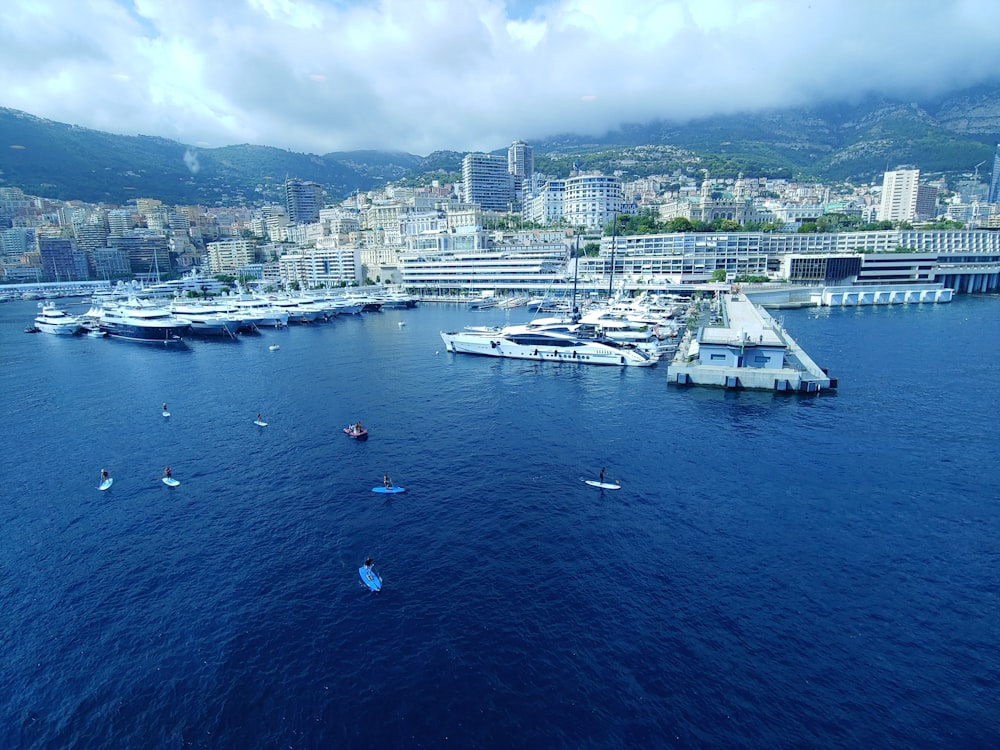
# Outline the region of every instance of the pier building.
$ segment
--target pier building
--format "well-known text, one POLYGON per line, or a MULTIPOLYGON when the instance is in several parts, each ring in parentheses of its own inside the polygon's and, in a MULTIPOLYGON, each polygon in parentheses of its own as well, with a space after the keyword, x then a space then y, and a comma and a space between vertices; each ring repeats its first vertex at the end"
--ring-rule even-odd
POLYGON ((696 385, 738 389, 815 393, 836 387, 837 383, 815 364, 787 332, 763 308, 753 304, 744 294, 722 294, 719 300, 720 326, 703 326, 685 334, 668 369, 668 383, 679 385, 696 385))

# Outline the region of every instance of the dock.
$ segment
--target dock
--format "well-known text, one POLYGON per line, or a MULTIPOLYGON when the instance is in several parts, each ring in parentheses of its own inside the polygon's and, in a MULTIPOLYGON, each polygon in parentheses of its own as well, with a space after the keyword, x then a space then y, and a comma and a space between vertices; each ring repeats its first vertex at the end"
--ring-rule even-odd
POLYGON ((816 393, 837 388, 837 382, 815 363, 797 343, 764 308, 754 304, 743 294, 724 293, 718 299, 718 317, 711 322, 718 325, 701 325, 686 332, 668 369, 668 383, 672 384, 796 393, 816 393))

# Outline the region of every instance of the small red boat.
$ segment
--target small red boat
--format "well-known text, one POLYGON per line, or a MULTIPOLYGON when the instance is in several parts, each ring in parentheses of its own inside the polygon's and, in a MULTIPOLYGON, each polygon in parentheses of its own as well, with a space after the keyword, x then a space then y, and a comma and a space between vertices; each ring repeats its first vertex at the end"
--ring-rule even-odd
POLYGON ((353 438, 360 440, 366 440, 368 437, 368 432, 365 428, 357 429, 356 425, 351 425, 344 428, 343 432, 353 438))

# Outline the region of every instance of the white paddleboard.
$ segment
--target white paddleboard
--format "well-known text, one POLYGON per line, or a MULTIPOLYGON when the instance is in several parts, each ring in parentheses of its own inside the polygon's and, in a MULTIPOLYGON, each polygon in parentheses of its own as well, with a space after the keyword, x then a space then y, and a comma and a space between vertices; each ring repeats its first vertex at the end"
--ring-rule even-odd
POLYGON ((163 477, 162 479, 163 483, 169 486, 174 487, 178 486, 180 483, 179 481, 171 477, 163 477))
POLYGON ((105 480, 100 484, 98 489, 102 491, 109 489, 112 485, 114 480, 110 477, 105 480))
POLYGON ((622 487, 620 484, 606 483, 595 480, 584 480, 585 483, 590 486, 610 490, 618 490, 622 487))
POLYGON ((166 411, 163 411, 162 413, 163 417, 171 417, 170 412, 166 411))
POLYGON ((264 421, 259 420, 255 420, 254 423, 256 425, 262 427, 268 426, 268 423, 264 421))

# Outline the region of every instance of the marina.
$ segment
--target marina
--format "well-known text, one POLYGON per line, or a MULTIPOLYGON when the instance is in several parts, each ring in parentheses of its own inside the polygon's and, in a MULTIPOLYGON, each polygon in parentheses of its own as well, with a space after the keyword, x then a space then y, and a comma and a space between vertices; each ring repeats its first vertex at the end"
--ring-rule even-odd
POLYGON ((802 308, 782 311, 781 326, 842 377, 834 398, 788 398, 772 392, 669 386, 668 368, 588 367, 445 354, 438 332, 448 327, 521 325, 532 313, 439 304, 239 335, 240 345, 203 337, 180 349, 21 333, 36 303, 0 304, 0 386, 8 429, 3 465, 0 623, 10 638, 0 710, 0 746, 35 748, 159 743, 237 748, 454 746, 556 745, 653 748, 666 736, 693 747, 790 747, 806 735, 823 747, 990 745, 997 705, 994 558, 1000 452, 992 419, 1000 407, 988 370, 997 342, 997 298, 965 298, 943 305, 802 308), (370 556, 384 585, 376 596, 361 578, 358 566, 370 556), (341 431, 360 418, 372 437, 356 442, 341 431), (405 488, 403 494, 372 493, 386 474, 405 488), (616 489, 590 487, 603 466, 616 489), (102 467, 116 480, 107 492, 96 489, 102 467), (167 465, 180 485, 168 488, 160 479, 167 465), (643 577, 622 585, 622 564, 643 577), (721 488, 733 475, 739 491, 721 488))

